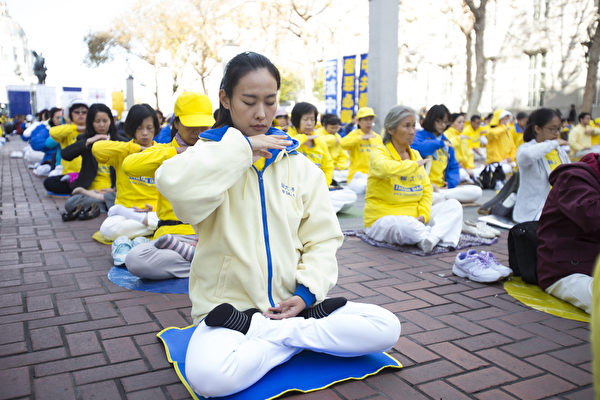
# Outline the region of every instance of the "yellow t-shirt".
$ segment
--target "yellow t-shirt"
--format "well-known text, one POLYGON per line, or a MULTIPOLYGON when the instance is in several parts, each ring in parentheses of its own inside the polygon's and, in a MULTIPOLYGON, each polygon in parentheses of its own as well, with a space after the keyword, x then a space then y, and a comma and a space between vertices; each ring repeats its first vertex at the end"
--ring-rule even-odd
POLYGON ((554 149, 545 155, 545 158, 547 161, 551 171, 553 171, 557 166, 561 164, 561 161, 558 153, 556 149, 554 149))
POLYGON ((368 178, 365 198, 364 219, 364 227, 369 227, 378 219, 387 215, 402 215, 414 217, 423 216, 426 223, 429 219, 432 200, 432 187, 424 168, 417 163, 421 158, 418 151, 409 148, 410 160, 402 160, 391 142, 373 148, 370 159, 370 173, 368 178))
POLYGON ((508 158, 515 160, 516 148, 515 148, 513 139, 507 127, 503 125, 498 125, 488 130, 487 137, 488 141, 486 155, 486 164, 496 163, 508 158))
POLYGON ((110 165, 103 163, 98 163, 98 167, 96 176, 94 180, 91 184, 87 189, 90 190, 98 190, 110 188, 112 184, 110 174, 110 165))
POLYGON ((443 134, 449 139, 452 144, 454 148, 455 154, 457 161, 463 168, 468 169, 474 169, 474 159, 473 152, 469 145, 469 139, 465 139, 461 138, 462 133, 450 126, 443 134))
POLYGON ((307 142, 301 145, 297 150, 303 154, 321 169, 325 175, 326 181, 328 186, 332 184, 334 165, 333 167, 333 162, 327 146, 319 137, 314 139, 313 140, 313 147, 306 146, 307 142))
POLYGON ((350 163, 348 177, 348 183, 352 180, 353 175, 357 172, 361 172, 367 174, 369 173, 369 163, 371 151, 376 147, 383 144, 382 139, 380 135, 372 131, 373 137, 367 139, 363 139, 364 133, 361 129, 355 129, 341 139, 340 143, 342 148, 349 151, 350 159, 350 163))
MULTIPOLYGON (((122 168, 127 176, 133 176, 154 177, 156 170, 167 160, 177 155, 177 148, 180 147, 174 138, 169 144, 157 144, 141 152, 131 154, 123 159, 122 168)), ((178 221, 177 217, 174 213, 171 203, 159 192, 158 193, 155 210, 160 221, 178 221)), ((154 233, 153 240, 166 234, 187 235, 194 235, 195 233, 191 225, 182 223, 174 225, 161 225, 154 233)))
MULTIPOLYGON (((79 133, 77 130, 77 126, 73 124, 66 124, 64 125, 60 125, 50 128, 49 133, 51 138, 60 144, 61 150, 74 143, 79 133)), ((81 168, 81 156, 79 156, 70 161, 61 158, 61 164, 63 167, 63 175, 74 172, 79 172, 81 168)))
POLYGON ((144 208, 146 203, 152 207, 153 211, 156 211, 158 196, 158 192, 154 183, 154 177, 142 176, 128 176, 124 171, 122 167, 122 163, 127 156, 134 153, 140 152, 141 147, 132 141, 127 142, 111 141, 103 141, 96 141, 92 147, 92 152, 99 163, 105 163, 113 167, 116 172, 117 183, 116 184, 117 192, 115 204, 120 204, 128 208, 135 207, 144 208))

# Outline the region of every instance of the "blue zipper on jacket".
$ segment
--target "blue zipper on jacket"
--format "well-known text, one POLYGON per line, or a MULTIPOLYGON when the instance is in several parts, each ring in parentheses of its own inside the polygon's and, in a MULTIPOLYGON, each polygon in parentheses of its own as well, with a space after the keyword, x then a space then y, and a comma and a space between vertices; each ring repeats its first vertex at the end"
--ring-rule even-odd
POLYGON ((261 206, 263 226, 263 232, 265 243, 265 248, 267 257, 268 275, 268 298, 271 305, 273 308, 275 305, 272 296, 272 278, 273 274, 272 267, 272 262, 268 229, 267 220, 266 202, 265 197, 263 175, 263 171, 258 171, 258 169, 253 166, 258 175, 260 195, 261 199, 261 206))

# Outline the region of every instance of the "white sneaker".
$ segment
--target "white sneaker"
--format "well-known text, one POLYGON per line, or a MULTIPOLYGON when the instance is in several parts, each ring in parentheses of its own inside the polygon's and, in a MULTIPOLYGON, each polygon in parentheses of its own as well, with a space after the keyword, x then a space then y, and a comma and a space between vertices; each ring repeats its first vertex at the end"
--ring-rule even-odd
POLYGON ((134 247, 140 244, 147 243, 151 240, 146 237, 142 236, 140 236, 131 240, 131 244, 133 248, 134 247))
MULTIPOLYGON (((495 270, 501 274, 503 279, 508 277, 512 275, 513 273, 512 269, 499 263, 495 258, 495 256, 490 252, 484 251, 480 251, 479 255, 483 260, 484 264, 485 263, 495 270)), ((468 253, 472 252, 476 252, 476 250, 469 250, 468 253)))
POLYGON ((111 249, 111 254, 113 258, 115 266, 120 266, 125 264, 125 260, 126 256, 132 247, 132 243, 130 239, 126 236, 119 236, 112 242, 111 249))
POLYGON ((475 251, 475 254, 469 254, 466 252, 460 252, 457 256, 454 264, 452 268, 452 273, 460 277, 466 277, 473 281, 483 283, 491 283, 502 279, 502 275, 490 266, 485 263, 482 257, 475 251))

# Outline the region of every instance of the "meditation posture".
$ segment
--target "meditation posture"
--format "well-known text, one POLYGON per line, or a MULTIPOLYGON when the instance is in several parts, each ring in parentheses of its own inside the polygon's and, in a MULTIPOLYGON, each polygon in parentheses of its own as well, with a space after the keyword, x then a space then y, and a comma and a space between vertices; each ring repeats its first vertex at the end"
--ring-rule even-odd
POLYGON ((513 170, 516 152, 516 148, 510 130, 509 125, 513 116, 508 110, 499 109, 493 113, 493 117, 490 123, 490 128, 487 132, 486 161, 487 165, 493 164, 501 167, 505 174, 510 174, 513 170))
POLYGON ((329 151, 328 145, 323 136, 314 130, 316 119, 318 113, 316 107, 309 103, 301 102, 296 104, 292 110, 291 115, 292 128, 288 131, 291 137, 297 140, 300 144, 298 151, 303 154, 323 171, 328 187, 330 187, 330 199, 336 213, 346 207, 346 208, 356 201, 357 197, 355 193, 350 189, 338 187, 331 187, 334 170, 334 163, 329 151))
POLYGON ((466 182, 473 183, 474 179, 473 173, 474 163, 474 155, 469 145, 470 141, 470 137, 462 133, 465 125, 465 113, 452 113, 450 116, 450 125, 444 133, 451 143, 455 151, 455 155, 460 168, 459 172, 460 176, 460 182, 466 182))
POLYGON ((600 252, 600 153, 590 153, 577 162, 560 165, 550 174, 549 181, 552 186, 541 215, 537 232, 538 245, 537 252, 537 274, 540 287, 550 294, 564 300, 591 314, 593 277, 593 269, 600 252))
MULTIPOLYGON (((86 128, 86 118, 88 110, 88 106, 81 100, 73 100, 71 104, 68 108, 68 113, 71 123, 67 124, 55 126, 49 129, 49 134, 52 139, 60 144, 61 150, 74 143, 79 135, 84 133, 86 128)), ((72 188, 70 185, 71 181, 75 179, 81 168, 81 157, 78 156, 71 160, 61 158, 61 163, 62 169, 61 174, 47 177, 44 181, 44 186, 47 191, 60 194, 71 194, 72 188)))
POLYGON ((550 174, 558 165, 570 162, 568 155, 560 146, 567 143, 558 137, 561 125, 560 117, 554 109, 542 108, 533 112, 529 118, 528 123, 523 134, 525 143, 518 147, 516 156, 519 169, 519 185, 513 212, 513 221, 520 222, 539 220, 542 210, 551 187, 548 178, 550 174))
POLYGON ((569 131, 568 141, 571 151, 576 160, 591 152, 600 152, 600 128, 591 126, 591 113, 583 112, 579 114, 578 119, 579 124, 569 131))
POLYGON ((482 190, 476 185, 460 185, 460 168, 455 156, 455 150, 450 141, 444 134, 449 121, 450 113, 444 104, 432 106, 427 112, 423 125, 424 129, 416 133, 411 148, 417 150, 421 157, 432 159, 429 171, 429 179, 433 188, 433 203, 450 199, 454 199, 466 203, 477 201, 482 195, 482 190))
POLYGON ((398 244, 417 244, 424 252, 429 253, 438 244, 452 246, 456 246, 460 238, 463 212, 461 204, 455 199, 444 200, 432 206, 432 187, 428 175, 423 167, 426 161, 421 158, 418 152, 410 147, 415 135, 416 114, 413 109, 400 105, 391 109, 384 120, 384 132, 383 145, 377 147, 371 154, 368 181, 365 200, 364 221, 366 234, 375 240, 398 244))
POLYGON ((324 175, 312 162, 295 151, 299 143, 270 126, 276 110, 280 76, 275 66, 265 57, 250 51, 236 56, 227 64, 219 95, 221 105, 214 129, 202 133, 199 141, 184 152, 165 161, 156 172, 157 187, 170 202, 178 219, 193 226, 198 238, 195 257, 192 262, 189 291, 192 307, 192 318, 197 326, 188 346, 185 365, 187 378, 195 392, 206 397, 224 396, 238 392, 254 384, 270 370, 305 349, 341 356, 356 356, 388 349, 396 343, 400 332, 400 323, 392 313, 376 305, 348 302, 342 298, 327 298, 328 291, 336 284, 338 272, 335 254, 343 238, 330 202, 324 175))
POLYGON ((340 130, 341 122, 340 118, 334 114, 324 114, 321 119, 322 126, 317 132, 320 136, 321 140, 326 143, 330 154, 334 164, 334 168, 333 175, 334 185, 347 181, 348 173, 348 167, 349 159, 347 151, 342 148, 340 143, 342 138, 338 132, 340 130))
POLYGON ((79 135, 74 143, 64 148, 61 152, 62 158, 69 161, 81 156, 81 167, 79 175, 70 184, 73 194, 65 203, 65 213, 61 216, 65 222, 76 218, 87 219, 98 215, 100 211, 105 212, 114 204, 115 196, 114 187, 116 183, 115 170, 107 164, 98 163, 91 150, 93 143, 102 140, 119 140, 111 111, 106 105, 97 103, 90 106, 86 119, 86 130, 84 134, 79 135))
POLYGON ((158 219, 155 211, 158 193, 154 184, 154 178, 145 176, 130 176, 125 173, 122 166, 124 160, 128 155, 139 152, 154 145, 153 139, 159 128, 156 113, 148 104, 140 104, 132 107, 128 112, 125 123, 125 133, 132 140, 125 142, 108 140, 95 142, 91 151, 99 163, 106 163, 116 170, 116 186, 117 190, 115 204, 108 211, 108 216, 100 226, 100 233, 106 240, 114 240, 120 236, 126 236, 131 239, 140 236, 146 236, 152 234, 157 227, 158 219))
MULTIPOLYGON (((125 264, 130 273, 141 278, 156 280, 174 278, 188 278, 191 262, 195 251, 196 237, 193 228, 177 219, 169 202, 163 195, 159 193, 156 210, 159 221, 152 241, 138 245, 132 248, 132 244, 124 241, 122 246, 131 248, 126 255, 125 264)), ((205 131, 214 124, 215 120, 212 115, 212 106, 207 96, 192 92, 184 92, 177 98, 172 131, 173 139, 169 145, 159 144, 151 147, 141 152, 129 155, 123 162, 123 171, 130 176, 139 176, 154 177, 156 169, 165 161, 188 150, 198 141, 200 133, 205 131)))
POLYGON ((353 130, 341 139, 340 143, 342 148, 349 151, 350 163, 348 175, 347 179, 349 184, 348 187, 358 194, 365 193, 369 171, 369 164, 370 154, 373 148, 374 148, 382 143, 381 136, 373 131, 373 124, 375 116, 374 110, 369 107, 363 107, 358 110, 357 116, 358 122, 358 128, 353 130))

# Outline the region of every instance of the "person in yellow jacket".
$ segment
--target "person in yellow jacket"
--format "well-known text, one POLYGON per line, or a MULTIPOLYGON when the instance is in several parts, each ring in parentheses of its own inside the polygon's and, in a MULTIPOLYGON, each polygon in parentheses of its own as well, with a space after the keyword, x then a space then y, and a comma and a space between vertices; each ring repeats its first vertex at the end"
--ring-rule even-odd
POLYGON ((465 127, 463 131, 463 134, 469 137, 469 148, 473 151, 474 159, 480 161, 485 160, 485 145, 487 142, 485 136, 487 132, 486 128, 482 124, 482 120, 480 115, 476 114, 471 116, 469 123, 465 123, 465 127))
MULTIPOLYGON (((79 135, 85 133, 86 127, 86 118, 89 106, 80 99, 73 100, 68 108, 68 115, 71 123, 52 127, 49 131, 49 134, 52 139, 59 143, 61 150, 74 143, 79 135)), ((47 191, 62 194, 70 194, 72 189, 68 184, 71 180, 75 180, 81 168, 81 156, 77 156, 75 159, 69 160, 62 158, 61 161, 62 172, 55 168, 54 176, 46 178, 43 183, 47 191), (57 180, 56 176, 61 176, 57 180)))
POLYGON ((445 130, 444 134, 450 141, 455 151, 455 156, 460 168, 459 173, 461 183, 462 182, 466 182, 473 183, 474 154, 469 145, 471 137, 463 134, 465 122, 465 113, 452 113, 449 118, 450 126, 445 130))
POLYGON ((415 135, 416 112, 409 107, 398 105, 389 111, 384 121, 384 130, 383 145, 378 146, 370 154, 370 170, 366 192, 364 216, 365 232, 371 239, 396 244, 417 244, 425 253, 430 253, 436 245, 457 246, 460 237, 463 212, 461 204, 455 199, 444 200, 432 206, 433 190, 427 173, 423 166, 427 163, 421 157, 418 151, 410 148, 415 135))
MULTIPOLYGON (((303 102, 299 102, 293 108, 291 114, 291 119, 292 127, 289 132, 291 136, 299 141, 300 145, 298 151, 303 154, 319 167, 323 171, 328 186, 331 186, 334 172, 334 163, 332 158, 324 135, 320 135, 318 131, 323 129, 321 128, 315 132, 314 128, 318 112, 315 106, 309 103, 303 102)), ((330 189, 330 196, 331 202, 336 213, 343 209, 347 209, 355 202, 357 198, 354 192, 346 188, 336 187, 330 189)))
MULTIPOLYGON (((125 257, 125 265, 130 273, 141 278, 155 280, 188 277, 195 247, 196 235, 191 225, 182 223, 174 214, 172 206, 164 196, 159 192, 156 211, 159 221, 152 241, 132 247, 125 257)), ((199 134, 210 128, 215 121, 212 115, 212 106, 207 96, 199 93, 191 92, 184 92, 175 101, 172 140, 169 144, 157 144, 139 153, 128 155, 123 162, 123 171, 130 176, 139 176, 154 177, 156 169, 166 160, 184 152, 196 144, 199 138, 199 134)))
POLYGON ((322 128, 316 131, 320 136, 321 140, 326 143, 334 163, 334 168, 333 177, 336 182, 347 182, 349 158, 347 151, 342 148, 340 143, 342 138, 338 132, 340 130, 341 122, 340 118, 334 114, 324 114, 321 118, 322 128))
POLYGON ((578 159, 589 153, 596 152, 600 152, 600 128, 598 128, 591 126, 591 113, 583 112, 578 115, 579 124, 573 128, 569 133, 568 140, 570 149, 575 158, 578 159))
POLYGON ((486 156, 486 165, 499 163, 506 174, 511 173, 515 165, 516 155, 516 148, 512 137, 510 133, 509 125, 513 115, 508 110, 499 109, 494 112, 492 120, 486 136, 487 137, 486 156))
POLYGON ((342 148, 349 151, 350 163, 348 176, 349 188, 359 194, 365 193, 369 168, 369 162, 371 150, 382 143, 381 136, 373 131, 373 124, 375 116, 374 110, 369 107, 363 107, 358 110, 357 116, 358 124, 358 128, 352 131, 347 135, 341 139, 340 143, 342 148))
POLYGON ((171 203, 176 216, 183 222, 191 224, 198 235, 198 242, 190 273, 189 291, 195 328, 187 348, 185 368, 190 388, 203 397, 224 396, 239 392, 257 382, 270 370, 305 349, 341 356, 353 356, 381 351, 394 345, 399 338, 400 324, 396 316, 379 306, 352 302, 342 298, 327 298, 329 290, 335 286, 338 273, 335 253, 344 240, 337 219, 328 201, 328 192, 323 173, 309 160, 295 151, 299 143, 271 126, 277 103, 277 94, 280 84, 279 71, 266 57, 252 52, 243 52, 227 63, 219 94, 221 106, 214 129, 202 133, 199 141, 184 152, 163 162, 155 174, 158 189, 171 203))
MULTIPOLYGON (((146 236, 152 234, 156 228, 158 221, 155 210, 158 196, 153 177, 141 176, 128 176, 123 169, 122 164, 124 160, 128 155, 139 152, 154 145, 153 139, 159 129, 158 120, 152 107, 146 104, 132 106, 127 115, 125 123, 125 134, 132 139, 128 142, 108 141, 96 141, 92 147, 92 153, 99 163, 106 163, 116 170, 116 195, 115 204, 108 211, 108 216, 101 225, 100 234, 107 240, 114 240, 122 235, 130 239, 140 236, 146 236)), ((113 250, 113 257, 117 260, 113 250)))

